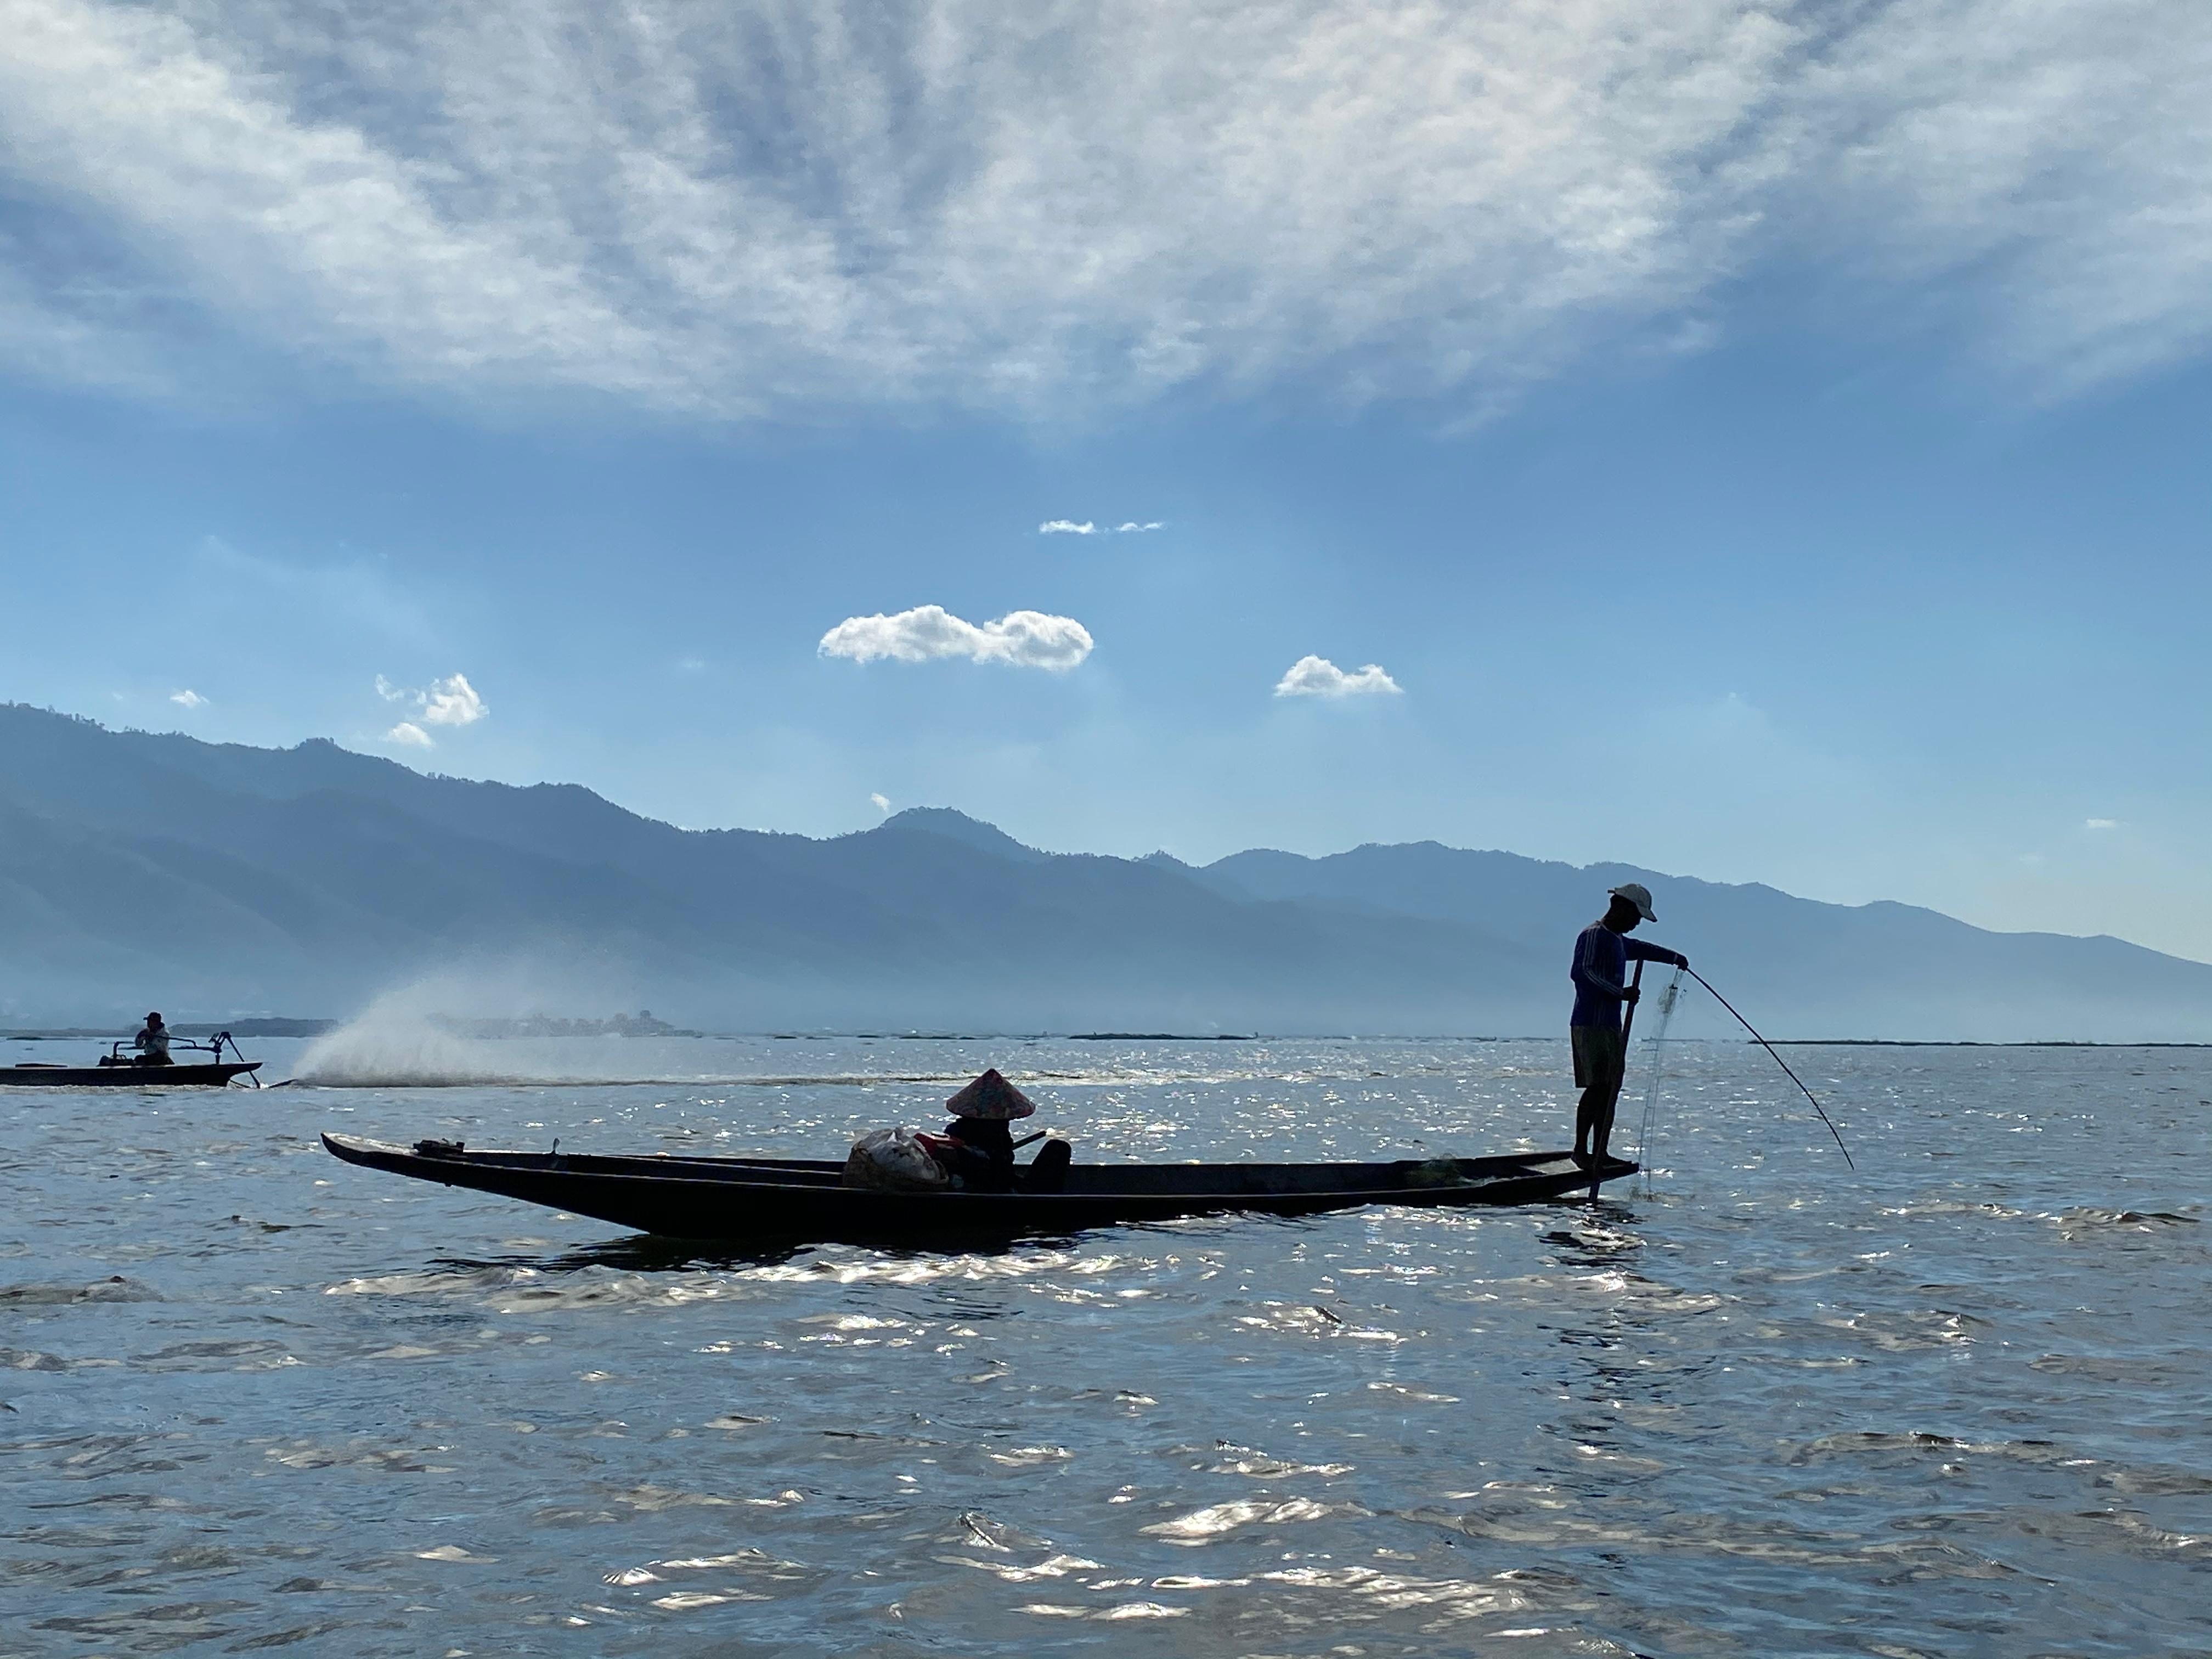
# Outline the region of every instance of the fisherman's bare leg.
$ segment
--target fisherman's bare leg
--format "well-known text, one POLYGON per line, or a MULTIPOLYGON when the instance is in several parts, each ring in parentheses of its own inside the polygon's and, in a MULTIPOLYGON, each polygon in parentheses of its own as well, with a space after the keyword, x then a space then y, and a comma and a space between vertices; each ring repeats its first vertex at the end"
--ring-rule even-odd
POLYGON ((1601 1161, 1607 1155, 1619 1096, 1625 1079, 1624 1054, 1609 1054, 1592 1060, 1599 1068, 1581 1094, 1578 1103, 1574 1156, 1579 1160, 1601 1161))
POLYGON ((1594 1084, 1582 1091, 1578 1102, 1573 1156, 1578 1160, 1587 1158, 1589 1146, 1600 1120, 1600 1115, 1608 1106, 1612 1091, 1607 1084, 1601 1082, 1594 1084))
POLYGON ((1609 1140, 1623 1080, 1617 1077, 1601 1091, 1604 1099, 1594 1115, 1592 1154, 1593 1161, 1602 1162, 1609 1156, 1609 1140))

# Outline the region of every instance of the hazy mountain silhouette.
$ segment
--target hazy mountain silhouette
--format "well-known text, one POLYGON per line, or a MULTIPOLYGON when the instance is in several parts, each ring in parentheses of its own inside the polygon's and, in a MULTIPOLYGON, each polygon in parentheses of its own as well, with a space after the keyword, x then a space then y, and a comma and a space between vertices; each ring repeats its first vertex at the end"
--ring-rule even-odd
POLYGON ((1372 915, 1394 914, 1480 925, 1499 938, 1534 949, 1552 948, 1601 911, 1605 890, 1628 880, 1651 887, 1660 921, 1640 933, 1679 949, 1748 1013, 1753 1002, 1798 1035, 2148 1040, 2212 1038, 2212 969, 2109 938, 1988 932, 1924 908, 1886 901, 1850 907, 1801 899, 1762 884, 1722 884, 1607 863, 1581 867, 1500 853, 1455 849, 1432 842, 1366 847, 1320 859, 1264 849, 1234 854, 1193 874, 1223 893, 1341 905, 1372 915))
POLYGON ((1584 868, 1438 846, 1367 847, 1323 860, 1255 850, 1206 866, 1041 852, 948 809, 909 809, 868 831, 826 840, 748 831, 685 831, 627 812, 576 785, 520 787, 427 775, 317 739, 282 751, 129 732, 20 706, 0 707, 0 1018, 10 1022, 125 1018, 159 1004, 173 1016, 343 1012, 395 982, 440 969, 567 995, 574 1012, 647 1004, 684 1024, 723 1029, 1145 1030, 1547 1034, 1564 1022, 1570 939, 1623 878, 1652 886, 1664 925, 1651 931, 1793 1035, 2121 1039, 2212 1037, 2212 969, 2109 939, 1992 933, 1901 904, 1841 907, 1609 865, 1584 868))

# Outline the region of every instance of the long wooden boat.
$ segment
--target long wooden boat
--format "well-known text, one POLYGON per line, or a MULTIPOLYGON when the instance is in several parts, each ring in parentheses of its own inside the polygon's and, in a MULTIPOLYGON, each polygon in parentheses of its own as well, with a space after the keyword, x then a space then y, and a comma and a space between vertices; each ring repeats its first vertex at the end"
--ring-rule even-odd
POLYGON ((83 1086, 134 1089, 184 1086, 222 1086, 237 1076, 255 1073, 263 1062, 173 1063, 166 1066, 129 1064, 79 1066, 45 1062, 19 1062, 11 1066, 0 1066, 0 1085, 41 1087, 83 1086))
POLYGON ((1619 1158, 1584 1166, 1563 1152, 1424 1161, 1317 1164, 1071 1164, 1059 1189, 1048 1192, 889 1192, 844 1188, 842 1161, 603 1156, 462 1149, 449 1143, 425 1140, 410 1148, 325 1133, 325 1148, 349 1164, 521 1200, 651 1234, 688 1239, 850 1242, 1052 1233, 1229 1211, 1291 1216, 1380 1203, 1426 1206, 1518 1204, 1553 1199, 1634 1173, 1638 1165, 1619 1158))

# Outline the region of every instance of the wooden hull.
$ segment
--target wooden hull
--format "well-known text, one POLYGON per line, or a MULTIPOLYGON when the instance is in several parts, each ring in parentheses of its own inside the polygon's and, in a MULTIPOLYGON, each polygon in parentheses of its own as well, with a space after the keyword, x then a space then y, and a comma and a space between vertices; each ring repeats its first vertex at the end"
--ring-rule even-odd
POLYGON ((428 1152, 325 1133, 325 1149, 345 1162, 413 1177, 496 1194, 665 1237, 705 1240, 906 1242, 1074 1232, 1082 1229, 1233 1211, 1290 1216, 1375 1204, 1430 1206, 1518 1204, 1558 1199, 1636 1172, 1637 1164, 1616 1158, 1597 1167, 1579 1166, 1564 1153, 1379 1164, 1072 1164, 1060 1191, 889 1193, 843 1188, 841 1161, 599 1157, 504 1152, 428 1152))
POLYGON ((0 1085, 32 1087, 84 1086, 134 1089, 184 1086, 222 1086, 235 1077, 258 1070, 262 1061, 159 1066, 69 1066, 28 1063, 0 1067, 0 1085))

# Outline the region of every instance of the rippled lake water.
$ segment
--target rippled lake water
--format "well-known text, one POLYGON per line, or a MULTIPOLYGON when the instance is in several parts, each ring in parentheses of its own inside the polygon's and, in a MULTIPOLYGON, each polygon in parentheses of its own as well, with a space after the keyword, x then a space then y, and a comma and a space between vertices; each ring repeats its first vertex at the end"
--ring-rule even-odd
MULTIPOLYGON (((848 1041, 504 1045, 478 1073, 570 1080, 131 1095, 0 1093, 9 1206, 0 1224, 0 1650, 23 1654, 301 1650, 353 1654, 2029 1655, 2212 1652, 2212 1305, 2203 1197, 2212 1054, 2191 1050, 1796 1049, 1853 1146, 1856 1176, 1765 1054, 1737 1045, 1669 1045, 1650 1177, 1588 1201, 1505 1212, 1375 1209, 1296 1221, 1212 1218, 946 1255, 830 1248, 753 1255, 653 1248, 599 1224, 338 1164, 317 1131, 587 1150, 835 1156, 858 1128, 933 1119, 950 1081, 996 1062, 1023 1079, 1086 1158, 1241 1159, 1498 1151, 1565 1144, 1565 1042, 939 1042, 848 1041)), ((271 1077, 298 1068, 297 1049, 270 1044, 271 1077)))

